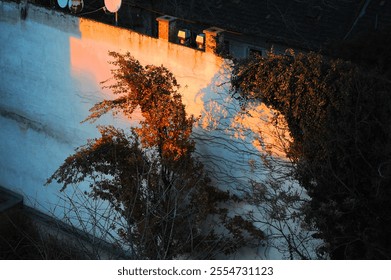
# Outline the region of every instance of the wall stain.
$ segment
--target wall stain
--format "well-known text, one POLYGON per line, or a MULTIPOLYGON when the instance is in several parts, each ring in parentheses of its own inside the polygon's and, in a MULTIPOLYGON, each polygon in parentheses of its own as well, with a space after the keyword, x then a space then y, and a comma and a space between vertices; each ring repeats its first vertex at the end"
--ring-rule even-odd
POLYGON ((46 135, 54 139, 59 142, 69 144, 71 143, 63 134, 57 131, 42 123, 29 118, 18 113, 13 111, 8 110, 0 107, 0 116, 7 119, 14 121, 18 124, 20 129, 24 132, 30 129, 38 133, 46 135))

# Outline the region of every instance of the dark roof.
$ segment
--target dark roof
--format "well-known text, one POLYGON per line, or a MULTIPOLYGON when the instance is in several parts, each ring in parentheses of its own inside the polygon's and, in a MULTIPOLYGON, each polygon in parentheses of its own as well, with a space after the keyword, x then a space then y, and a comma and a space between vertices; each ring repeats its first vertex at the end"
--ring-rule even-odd
POLYGON ((373 0, 252 0, 188 0, 166 1, 154 1, 128 0, 136 5, 147 6, 157 12, 167 14, 190 21, 197 22, 204 25, 215 26, 246 36, 258 37, 270 42, 278 43, 312 49, 321 47, 328 42, 340 39, 357 34, 360 30, 369 31, 376 28, 380 29, 391 25, 391 1, 373 0))
MULTIPOLYGON (((180 19, 178 24, 180 27, 189 25, 194 32, 199 32, 206 28, 215 26, 226 30, 227 35, 246 42, 252 41, 255 45, 257 42, 278 43, 294 48, 313 49, 320 49, 325 45, 334 41, 353 37, 361 33, 367 33, 376 30, 391 30, 391 0, 385 0, 174 0, 122 0, 122 6, 119 12, 119 25, 136 30, 140 26, 140 32, 146 32, 150 35, 156 36, 157 25, 154 18, 165 14, 174 16, 180 19), (143 13, 147 15, 148 23, 143 22, 143 18, 138 15, 143 13)), ((88 17, 114 25, 114 16, 103 12, 101 8, 104 4, 104 0, 84 0, 84 11, 77 15, 88 17)), ((49 0, 27 0, 54 8, 58 7, 49 0)), ((67 8, 60 11, 67 12, 67 8)))

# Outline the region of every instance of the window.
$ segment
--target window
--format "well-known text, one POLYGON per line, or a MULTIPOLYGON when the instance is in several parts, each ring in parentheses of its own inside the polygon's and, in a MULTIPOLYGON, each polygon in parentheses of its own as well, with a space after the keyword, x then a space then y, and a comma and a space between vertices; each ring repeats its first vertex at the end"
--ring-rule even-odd
POLYGON ((264 50, 259 48, 249 48, 248 51, 248 57, 259 56, 263 56, 264 50))

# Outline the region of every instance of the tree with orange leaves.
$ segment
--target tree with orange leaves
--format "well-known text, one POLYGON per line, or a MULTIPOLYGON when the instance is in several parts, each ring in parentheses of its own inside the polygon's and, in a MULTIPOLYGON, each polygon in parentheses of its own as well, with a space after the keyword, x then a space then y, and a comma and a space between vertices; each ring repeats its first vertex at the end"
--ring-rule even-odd
POLYGON ((233 216, 222 206, 239 198, 215 188, 205 173, 202 164, 191 155, 195 148, 190 136, 195 118, 187 115, 179 91, 179 86, 173 74, 163 66, 143 66, 129 54, 122 55, 111 51, 114 60, 112 64, 116 67, 112 72, 116 83, 108 86, 118 97, 112 100, 103 100, 91 108, 91 114, 85 121, 94 121, 109 111, 115 114, 120 113, 131 119, 135 110, 139 108, 143 117, 140 127, 132 128, 129 133, 111 126, 99 127, 101 137, 90 141, 84 146, 78 148, 75 154, 68 157, 60 168, 49 178, 47 184, 56 181, 63 185, 62 191, 70 185, 88 181, 91 191, 88 193, 91 199, 102 199, 117 213, 109 227, 117 232, 121 246, 129 248, 129 255, 136 259, 212 258, 221 253, 226 254, 232 253, 252 240, 259 240, 264 238, 263 232, 255 228, 253 224, 239 216, 233 216), (120 220, 125 222, 119 225, 120 220))

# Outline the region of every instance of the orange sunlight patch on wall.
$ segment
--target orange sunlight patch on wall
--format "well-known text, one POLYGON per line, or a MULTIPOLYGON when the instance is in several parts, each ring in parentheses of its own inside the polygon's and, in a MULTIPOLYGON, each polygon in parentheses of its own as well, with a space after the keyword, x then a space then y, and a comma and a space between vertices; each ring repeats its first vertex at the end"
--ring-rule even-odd
POLYGON ((109 60, 110 59, 107 53, 109 51, 100 50, 96 48, 98 47, 82 37, 81 39, 72 37, 70 39, 70 53, 71 75, 75 78, 80 80, 80 82, 85 84, 85 87, 94 88, 101 88, 100 83, 110 78, 111 77, 109 60))
MULTIPOLYGON (((79 19, 79 25, 80 37, 69 37, 70 61, 70 74, 76 85, 81 101, 86 104, 86 113, 96 103, 106 99, 113 99, 117 97, 113 94, 111 90, 103 87, 114 83, 116 81, 112 79, 111 69, 114 67, 109 62, 114 59, 109 55, 109 51, 120 51, 116 45, 117 41, 118 30, 110 26, 89 20, 79 19)), ((112 114, 106 114, 110 122, 125 124, 130 123, 124 116, 120 115, 108 117, 112 114)), ((140 112, 136 111, 133 120, 137 123, 141 118, 140 112)))
MULTIPOLYGON (((148 36, 129 30, 85 19, 80 19, 79 24, 80 38, 70 38, 70 43, 71 71, 73 76, 98 88, 99 83, 112 77, 110 72, 111 66, 108 62, 112 58, 108 55, 108 51, 115 51, 121 53, 129 52, 143 65, 162 65, 168 68, 175 76, 181 86, 180 92, 182 93, 187 112, 196 116, 200 115, 204 106, 204 97, 205 91, 208 87, 221 67, 223 60, 218 56, 148 36)), ((103 92, 110 95, 109 91, 103 92)))
POLYGON ((238 138, 243 138, 247 130, 251 130, 254 135, 253 145, 261 152, 267 152, 276 157, 282 158, 286 158, 286 150, 292 140, 289 133, 285 119, 281 116, 278 116, 277 123, 274 122, 273 117, 277 113, 263 104, 256 106, 254 106, 248 110, 248 114, 237 114, 231 126, 237 131, 235 135, 238 138))

